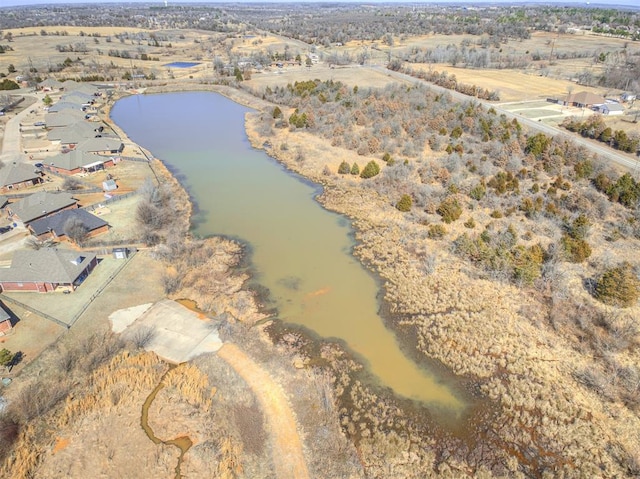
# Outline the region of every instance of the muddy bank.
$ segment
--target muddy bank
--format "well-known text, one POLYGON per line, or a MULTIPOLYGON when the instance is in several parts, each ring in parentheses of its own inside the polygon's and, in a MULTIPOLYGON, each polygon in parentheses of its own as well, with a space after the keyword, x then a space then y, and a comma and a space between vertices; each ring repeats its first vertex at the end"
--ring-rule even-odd
MULTIPOLYGON (((383 197, 357 177, 338 176, 336 172, 341 159, 363 162, 373 159, 328 146, 326 140, 303 132, 272 128, 271 105, 247 116, 246 128, 253 147, 262 148, 292 170, 326 187, 319 199, 325 207, 353 218, 357 244, 354 255, 383 280, 388 325, 403 337, 412 337, 406 346, 418 360, 437 360, 452 373, 469 378, 470 390, 489 398, 483 410, 468 418, 468 426, 460 436, 449 430, 438 430, 423 419, 424 415, 369 387, 356 376, 361 367, 332 344, 320 344, 320 354, 333 368, 343 430, 359 447, 360 457, 372 477, 428 477, 434 474, 536 476, 551 472, 569 477, 587 474, 625 475, 627 458, 637 452, 631 431, 639 419, 623 409, 611 407, 577 385, 573 371, 584 361, 560 335, 546 326, 547 305, 528 291, 480 278, 462 260, 450 254, 450 242, 429 239, 424 226, 413 222, 394 208, 394 199, 383 197), (428 270, 424 266, 428 255, 437 255, 436 265, 428 270)), ((235 92, 244 104, 252 104, 244 92, 235 92)))
MULTIPOLYGON (((370 160, 380 160, 329 146, 325 140, 304 131, 274 128, 269 109, 247 115, 246 128, 252 146, 262 149, 293 171, 325 186, 319 200, 326 208, 351 217, 356 234, 355 256, 382 279, 388 324, 402 338, 413 338, 405 346, 413 351, 414 357, 435 360, 457 375, 468 378, 469 389, 485 398, 485 409, 470 417, 464 440, 449 444, 455 453, 444 459, 440 447, 428 440, 411 440, 412 427, 396 433, 426 454, 420 462, 425 471, 449 470, 454 463, 468 474, 477 474, 483 470, 492 474, 522 474, 539 476, 550 471, 570 477, 605 470, 608 474, 625 473, 627 460, 639 451, 625 421, 638 424, 638 419, 616 407, 614 412, 597 396, 586 393, 576 382, 574 371, 584 360, 562 336, 547 326, 548 306, 539 295, 507 284, 483 279, 459 258, 451 254, 449 240, 440 241, 428 238, 426 226, 415 222, 394 207, 396 199, 384 197, 357 177, 336 174, 341 161, 364 163, 370 160), (431 254, 436 256, 435 266, 427 269, 424 263, 431 254)), ((375 464, 384 460, 382 451, 391 440, 393 428, 371 428, 361 423, 366 415, 375 423, 376 393, 357 381, 351 384, 343 413, 349 435, 357 441, 364 441, 360 447, 365 463, 375 464), (370 431, 364 437, 359 431, 370 431)), ((403 455, 394 453, 398 462, 403 455)))

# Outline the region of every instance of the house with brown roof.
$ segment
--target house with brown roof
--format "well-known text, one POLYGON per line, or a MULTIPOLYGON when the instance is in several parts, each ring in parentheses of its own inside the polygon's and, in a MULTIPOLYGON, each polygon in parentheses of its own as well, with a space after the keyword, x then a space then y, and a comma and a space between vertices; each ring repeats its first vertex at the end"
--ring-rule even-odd
POLYGON ((14 203, 9 204, 6 208, 7 214, 12 221, 19 222, 26 225, 37 219, 49 216, 63 210, 78 208, 78 202, 72 195, 66 192, 53 192, 41 191, 28 196, 14 203))
POLYGON ((9 268, 0 268, 0 289, 4 292, 35 292, 74 291, 88 276, 98 263, 95 253, 51 248, 44 248, 37 250, 17 250, 14 254, 9 268))
POLYGON ((580 108, 590 108, 597 105, 601 105, 607 102, 605 98, 590 92, 582 91, 574 94, 570 94, 565 101, 564 105, 574 106, 580 108))
POLYGON ((19 162, 13 162, 0 168, 0 192, 6 192, 29 187, 37 184, 42 183, 41 173, 32 165, 19 162))
POLYGON ((62 211, 53 215, 33 221, 28 226, 29 231, 40 240, 50 239, 55 239, 73 241, 73 238, 69 238, 69 229, 78 226, 86 232, 85 239, 91 238, 108 231, 109 226, 107 222, 83 209, 76 208, 62 211))

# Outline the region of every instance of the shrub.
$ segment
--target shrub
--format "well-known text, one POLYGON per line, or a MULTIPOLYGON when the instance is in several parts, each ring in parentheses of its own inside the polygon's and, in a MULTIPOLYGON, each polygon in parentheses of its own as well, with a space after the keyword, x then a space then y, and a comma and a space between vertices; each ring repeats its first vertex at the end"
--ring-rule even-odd
POLYGON ((338 173, 341 174, 346 174, 350 173, 351 168, 349 164, 345 161, 343 161, 340 165, 338 169, 338 173))
POLYGON ((379 165, 373 160, 368 163, 367 164, 360 175, 360 177, 366 179, 371 178, 379 174, 380 170, 379 165))
POLYGON ((396 205, 396 207, 399 211, 403 212, 407 212, 411 210, 412 204, 412 199, 410 195, 406 194, 404 194, 401 198, 396 205))
POLYGON ((478 201, 480 201, 486 194, 486 189, 482 184, 478 184, 470 191, 469 196, 474 199, 478 201))
POLYGON ((471 229, 475 228, 476 224, 474 218, 472 217, 470 217, 464 224, 465 227, 471 229))
POLYGON ((515 280, 523 282, 525 284, 532 284, 535 280, 541 276, 542 266, 544 259, 544 249, 538 244, 527 248, 520 245, 515 247, 513 251, 513 275, 515 280))
POLYGON ((445 223, 450 223, 457 220, 462 214, 462 208, 456 199, 452 197, 448 197, 441 202, 436 211, 442 218, 445 223))
POLYGON ((633 271, 632 267, 627 261, 618 266, 606 270, 599 279, 597 283, 595 292, 596 298, 606 304, 622 307, 628 307, 634 305, 640 296, 640 281, 633 271))
POLYGON ((574 165, 574 170, 578 178, 582 179, 589 178, 593 174, 594 170, 593 163, 589 160, 585 160, 579 162, 574 165))
POLYGON ((360 171, 359 166, 354 162, 353 166, 352 166, 350 171, 351 175, 358 175, 360 171))
POLYGON ((614 202, 618 202, 629 208, 634 208, 640 198, 640 183, 636 182, 629 173, 626 173, 619 178, 615 182, 603 174, 599 174, 593 181, 594 186, 600 191, 604 192, 608 196, 610 201, 614 202))
POLYGON ((430 225, 428 232, 428 237, 432 239, 440 239, 444 237, 446 235, 447 231, 445 227, 440 224, 430 225))
POLYGON ((65 190, 78 190, 82 188, 82 184, 80 180, 73 176, 67 176, 63 182, 62 187, 65 190))
POLYGON ((492 178, 487 182, 487 185, 495 190, 496 194, 500 195, 505 193, 508 191, 518 192, 519 186, 519 180, 510 172, 501 171, 492 178))
POLYGON ((17 83, 9 79, 6 78, 0 82, 0 90, 12 90, 19 89, 20 87, 17 83))
POLYGON ((490 216, 493 218, 498 219, 503 217, 503 216, 502 212, 498 210, 495 210, 491 212, 490 216))
POLYGON ((283 114, 281 110, 277 105, 276 107, 274 107, 272 114, 273 119, 282 118, 283 114))
POLYGON ((583 214, 581 214, 567 227, 568 233, 571 237, 577 240, 584 240, 588 234, 591 224, 587 217, 583 214))
POLYGON ((382 162, 383 160, 386 164, 387 163, 392 159, 391 155, 387 152, 385 152, 382 158, 382 162))
POLYGON ((538 158, 547 151, 551 144, 552 140, 551 138, 542 133, 539 133, 535 135, 528 138, 526 142, 525 152, 534 156, 538 158))
POLYGON ((590 245, 584 240, 571 237, 569 234, 564 234, 561 240, 562 246, 565 253, 567 261, 574 263, 580 263, 587 259, 591 255, 592 251, 590 245))

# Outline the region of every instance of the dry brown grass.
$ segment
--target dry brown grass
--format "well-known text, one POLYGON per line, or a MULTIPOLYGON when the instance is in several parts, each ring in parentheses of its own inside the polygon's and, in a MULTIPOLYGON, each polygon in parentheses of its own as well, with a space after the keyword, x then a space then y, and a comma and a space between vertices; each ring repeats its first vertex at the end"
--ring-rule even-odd
MULTIPOLYGON (((354 254, 383 278, 386 301, 395 317, 403 319, 396 326, 415 332, 418 336, 417 353, 439 360, 457 374, 476 378, 485 394, 497 408, 497 416, 482 425, 492 433, 480 442, 490 454, 473 465, 454 453, 449 460, 441 460, 434 465, 442 473, 456 471, 470 475, 515 472, 537 475, 545 471, 555 471, 570 477, 582 475, 625 475, 639 449, 629 424, 640 425, 637 415, 585 389, 574 377, 575 369, 590 357, 573 344, 573 340, 548 327, 548 309, 544 297, 501 283, 480 279, 470 266, 449 254, 447 242, 425 240, 424 227, 394 209, 392 199, 380 197, 373 189, 358 188, 360 180, 322 174, 325 166, 336 168, 340 161, 365 163, 356 154, 332 147, 307 133, 292 133, 286 130, 271 131, 269 137, 260 137, 260 115, 256 114, 246 122, 253 145, 262 145, 267 138, 274 147, 270 152, 290 168, 327 186, 321 200, 326 207, 354 218, 358 243, 354 254), (425 250, 437 253, 439 265, 427 276, 422 265, 425 250), (504 468, 494 466, 491 473, 486 467, 493 460, 503 463, 504 468), (277 147, 284 142, 289 146, 286 151, 277 147)), ((402 460, 401 454, 384 448, 394 443, 390 435, 368 425, 375 422, 370 403, 364 400, 371 394, 356 387, 352 391, 360 406, 342 411, 351 418, 345 424, 350 437, 362 440, 362 431, 368 431, 360 449, 364 463, 380 477, 408 477, 390 465, 402 460), (379 462, 385 457, 389 470, 379 462)), ((577 268, 566 267, 565 288, 591 308, 600 308, 583 288, 577 268)), ((438 450, 437 446, 416 439, 415 443, 425 456, 416 460, 415 471, 431 470, 432 453, 438 450)), ((637 353, 627 350, 616 353, 621 364, 637 361, 637 353)), ((469 454, 483 456, 475 448, 469 454)), ((487 215, 474 211, 475 218, 487 215)), ((453 451, 464 446, 452 444, 453 451)))

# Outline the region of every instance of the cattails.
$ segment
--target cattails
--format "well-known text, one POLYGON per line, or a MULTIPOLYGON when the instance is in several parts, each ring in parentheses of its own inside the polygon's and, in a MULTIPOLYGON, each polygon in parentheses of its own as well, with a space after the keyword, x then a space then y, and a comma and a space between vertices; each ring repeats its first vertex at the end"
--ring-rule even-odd
POLYGON ((184 363, 169 371, 165 376, 163 382, 167 388, 175 388, 178 392, 181 398, 185 400, 190 404, 206 411, 210 410, 213 395, 215 394, 217 388, 209 388, 207 376, 200 371, 196 366, 188 363, 184 363))

